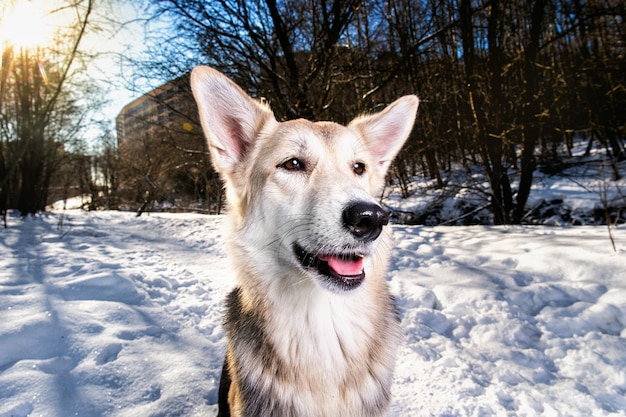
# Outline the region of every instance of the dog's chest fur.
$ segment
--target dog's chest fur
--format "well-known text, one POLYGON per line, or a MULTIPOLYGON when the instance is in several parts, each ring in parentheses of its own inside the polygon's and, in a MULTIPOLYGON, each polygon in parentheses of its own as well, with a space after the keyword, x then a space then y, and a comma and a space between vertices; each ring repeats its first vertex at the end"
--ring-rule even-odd
POLYGON ((335 416, 356 417, 379 416, 390 399, 389 389, 395 351, 399 341, 398 323, 392 299, 388 298, 380 309, 361 303, 348 303, 314 297, 307 302, 273 311, 274 315, 263 309, 245 309, 246 297, 242 288, 237 288, 228 297, 225 327, 230 336, 227 357, 231 375, 236 375, 239 392, 230 399, 233 414, 268 416, 335 416), (285 313, 275 316, 277 311, 285 313))

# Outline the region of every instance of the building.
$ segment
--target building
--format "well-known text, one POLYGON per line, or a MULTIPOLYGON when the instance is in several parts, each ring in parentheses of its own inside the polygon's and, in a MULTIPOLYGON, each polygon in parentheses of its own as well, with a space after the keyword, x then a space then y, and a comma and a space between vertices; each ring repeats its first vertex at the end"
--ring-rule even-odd
POLYGON ((221 193, 222 185, 211 166, 209 156, 198 118, 198 112, 189 83, 188 73, 147 93, 126 105, 116 118, 116 125, 119 160, 119 194, 124 206, 130 209, 142 211, 155 209, 219 211, 222 197, 221 193))
POLYGON ((135 143, 146 138, 161 138, 165 136, 180 135, 185 136, 200 133, 197 118, 197 109, 189 85, 189 73, 182 76, 163 85, 147 93, 124 106, 116 118, 116 126, 118 147, 122 147, 124 144, 135 143))

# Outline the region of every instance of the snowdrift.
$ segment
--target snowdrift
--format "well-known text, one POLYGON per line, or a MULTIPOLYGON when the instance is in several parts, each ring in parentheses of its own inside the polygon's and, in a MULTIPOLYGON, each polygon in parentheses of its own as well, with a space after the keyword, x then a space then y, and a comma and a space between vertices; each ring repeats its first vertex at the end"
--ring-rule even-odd
MULTIPOLYGON (((234 282, 222 246, 222 218, 188 214, 152 214, 138 218, 129 212, 55 212, 24 220, 10 216, 8 228, 0 233, 0 416, 204 416, 216 413, 218 383, 224 349, 224 334, 221 327, 222 301, 234 282)), ((398 359, 390 416, 625 416, 626 410, 626 230, 622 225, 613 231, 618 251, 614 253, 605 227, 421 227, 395 226, 395 247, 388 281, 398 301, 406 340, 398 359)))

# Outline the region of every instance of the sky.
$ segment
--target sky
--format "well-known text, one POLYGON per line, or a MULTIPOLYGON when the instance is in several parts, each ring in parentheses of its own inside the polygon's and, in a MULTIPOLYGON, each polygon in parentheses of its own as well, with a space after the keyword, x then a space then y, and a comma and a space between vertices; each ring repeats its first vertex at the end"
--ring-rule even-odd
MULTIPOLYGON (((115 119, 123 107, 135 99, 168 81, 167 74, 161 79, 146 79, 141 67, 130 62, 145 58, 160 33, 171 31, 170 26, 164 19, 151 17, 146 6, 147 1, 110 0, 97 3, 90 30, 86 35, 83 46, 85 51, 93 52, 96 56, 89 65, 89 74, 102 88, 106 103, 99 113, 100 117, 111 122, 114 129, 115 119)), ((97 138, 100 132, 97 127, 89 136, 97 138)))
MULTIPOLYGON (((114 121, 123 106, 153 87, 141 84, 140 78, 136 76, 137 68, 133 68, 123 57, 137 59, 146 49, 145 34, 149 31, 165 27, 161 22, 154 22, 147 26, 145 20, 147 13, 143 1, 114 0, 94 1, 87 29, 79 47, 80 51, 90 56, 86 61, 88 82, 97 84, 98 95, 95 100, 106 102, 93 113, 94 120, 110 123, 110 127, 114 129, 114 121)), ((60 27, 76 24, 76 18, 73 8, 63 11, 62 6, 66 4, 66 0, 0 0, 0 47, 4 50, 7 46, 31 49, 51 44, 56 30, 60 27)), ((87 129, 88 139, 92 140, 101 134, 100 127, 94 126, 87 129)), ((162 80, 157 80, 151 85, 159 85, 162 80)))
POLYGON ((141 19, 146 16, 139 4, 131 2, 119 0, 113 0, 108 4, 98 3, 93 24, 86 36, 83 46, 85 50, 99 54, 89 65, 90 77, 102 85, 106 98, 109 102, 102 110, 103 117, 113 121, 123 107, 146 91, 142 91, 141 86, 134 85, 133 72, 123 61, 122 55, 136 57, 145 51, 144 35, 145 31, 144 25, 141 19), (98 29, 96 25, 102 25, 98 29))

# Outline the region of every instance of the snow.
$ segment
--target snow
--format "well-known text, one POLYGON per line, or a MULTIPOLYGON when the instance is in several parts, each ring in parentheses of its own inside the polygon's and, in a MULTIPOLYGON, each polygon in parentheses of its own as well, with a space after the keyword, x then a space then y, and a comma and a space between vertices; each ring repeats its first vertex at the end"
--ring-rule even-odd
POLYGON ((461 415, 543 415, 566 416, 624 415, 626 411, 626 290, 624 246, 626 235, 624 228, 616 232, 622 249, 614 254, 603 229, 590 227, 559 229, 536 227, 481 227, 399 229, 396 233, 401 239, 395 252, 391 283, 399 299, 408 342, 399 360, 393 415, 461 415))
MULTIPOLYGON (((9 217, 9 227, 0 233, 0 416, 188 416, 215 415, 225 336, 221 327, 222 301, 235 282, 223 249, 222 217, 193 214, 150 214, 138 218, 128 212, 56 211, 32 218, 9 217)), ((613 229, 617 252, 613 252, 606 227, 484 226, 418 227, 396 225, 389 283, 398 301, 406 341, 399 353, 389 416, 626 416, 626 227, 613 229)))
POLYGON ((178 215, 135 218, 132 214, 111 212, 89 214, 77 211, 51 214, 23 221, 11 217, 9 228, 0 232, 0 364, 0 416, 141 415, 206 415, 217 398, 217 381, 223 353, 223 334, 220 326, 221 300, 232 284, 221 247, 220 228, 221 218, 178 215))

